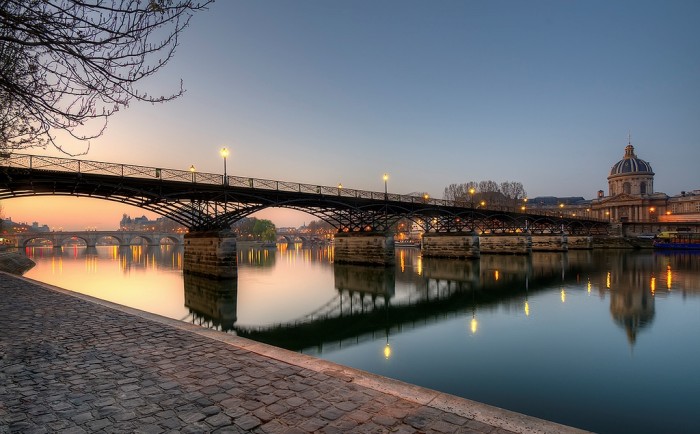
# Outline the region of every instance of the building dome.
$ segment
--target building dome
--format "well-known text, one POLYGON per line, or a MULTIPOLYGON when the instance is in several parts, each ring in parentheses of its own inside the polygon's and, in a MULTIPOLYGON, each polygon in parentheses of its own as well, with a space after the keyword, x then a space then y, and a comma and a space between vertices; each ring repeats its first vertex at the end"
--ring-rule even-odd
POLYGON ((610 196, 621 194, 637 196, 643 196, 653 194, 653 183, 654 173, 649 163, 644 160, 637 158, 634 151, 634 147, 629 142, 625 149, 625 153, 624 158, 612 166, 608 179, 610 196))
POLYGON ((634 148, 630 143, 625 149, 625 154, 624 158, 613 165, 610 172, 610 176, 640 173, 647 173, 652 175, 654 174, 650 164, 644 160, 637 158, 634 152, 634 148))

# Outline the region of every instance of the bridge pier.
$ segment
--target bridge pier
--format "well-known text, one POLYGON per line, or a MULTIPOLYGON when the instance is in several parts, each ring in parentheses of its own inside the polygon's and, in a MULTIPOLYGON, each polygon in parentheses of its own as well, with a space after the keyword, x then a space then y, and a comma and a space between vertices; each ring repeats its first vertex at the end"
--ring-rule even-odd
POLYGON ((593 250, 593 237, 589 236, 576 236, 568 235, 568 250, 593 250))
POLYGON ((514 235, 508 234, 482 234, 479 238, 479 244, 481 253, 514 254, 530 254, 532 251, 532 237, 528 234, 518 234, 514 235))
POLYGON ((454 233, 425 233, 422 239, 421 252, 423 256, 427 257, 450 258, 478 258, 480 255, 480 246, 479 237, 473 232, 458 232, 454 233))
POLYGON ((388 234, 381 232, 340 232, 335 234, 334 241, 334 261, 337 263, 363 264, 370 265, 393 266, 395 263, 394 239, 392 234, 388 234))
POLYGON ((531 235, 532 245, 532 251, 557 252, 561 252, 568 251, 568 239, 566 234, 552 234, 548 235, 531 235))
POLYGON ((197 231, 186 234, 184 238, 185 242, 183 256, 183 272, 218 279, 230 279, 237 278, 237 263, 236 240, 235 235, 229 231, 215 231, 197 231))

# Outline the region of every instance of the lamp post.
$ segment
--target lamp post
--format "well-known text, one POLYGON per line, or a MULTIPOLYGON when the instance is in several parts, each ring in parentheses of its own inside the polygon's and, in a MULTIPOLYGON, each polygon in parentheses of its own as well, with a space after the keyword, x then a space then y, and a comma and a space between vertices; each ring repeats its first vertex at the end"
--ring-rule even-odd
POLYGON ((341 191, 343 187, 341 182, 340 184, 339 182, 337 189, 338 187, 338 196, 342 195, 341 194, 341 191))
POLYGON ((194 165, 191 165, 189 169, 192 175, 192 181, 193 183, 196 182, 196 170, 194 165))
POLYGON ((225 147, 224 147, 220 150, 220 154, 223 158, 224 170, 224 179, 223 181, 224 185, 228 185, 227 172, 227 158, 229 155, 229 150, 225 147))
POLYGON ((385 190, 385 199, 388 199, 388 188, 387 184, 388 180, 388 174, 384 172, 383 177, 384 184, 385 190))
POLYGON ((474 198, 475 190, 473 187, 469 189, 470 200, 470 204, 473 209, 474 205, 474 198))

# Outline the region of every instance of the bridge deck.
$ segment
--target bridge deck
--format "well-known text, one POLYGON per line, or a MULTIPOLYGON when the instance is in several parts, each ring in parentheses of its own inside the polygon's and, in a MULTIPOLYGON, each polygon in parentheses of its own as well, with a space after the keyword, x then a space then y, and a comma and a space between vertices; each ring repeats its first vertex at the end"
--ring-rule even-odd
POLYGON ((82 431, 157 432, 186 429, 191 432, 335 432, 473 432, 477 433, 540 432, 581 432, 574 429, 358 371, 306 356, 126 308, 0 273, 0 425, 1 432, 82 431))

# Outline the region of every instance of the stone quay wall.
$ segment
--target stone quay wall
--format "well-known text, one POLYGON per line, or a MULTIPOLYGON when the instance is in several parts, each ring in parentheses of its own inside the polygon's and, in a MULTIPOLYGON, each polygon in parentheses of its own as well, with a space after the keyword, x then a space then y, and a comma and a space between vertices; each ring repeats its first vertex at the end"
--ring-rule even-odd
POLYGON ((445 234, 435 233, 427 233, 423 235, 422 244, 422 254, 427 257, 458 258, 478 258, 480 255, 480 241, 479 236, 472 232, 466 232, 464 233, 449 233, 445 234))
POLYGON ((593 238, 590 236, 584 236, 568 235, 568 242, 567 242, 569 250, 588 250, 593 249, 593 238))
POLYGON ((234 235, 227 231, 202 231, 200 232, 191 232, 185 235, 185 242, 183 256, 183 272, 218 279, 229 279, 237 277, 237 264, 236 239, 234 235))
POLYGON ((532 251, 546 251, 559 252, 568 250, 568 240, 567 235, 563 234, 558 235, 531 235, 532 247, 532 251))
POLYGON ((530 235, 482 235, 480 238, 480 249, 481 253, 512 254, 530 254, 532 251, 532 239, 530 235))
POLYGON ((334 262, 352 264, 362 264, 383 266, 394 265, 395 261, 394 242, 393 235, 376 232, 347 232, 335 234, 334 243, 334 262))

